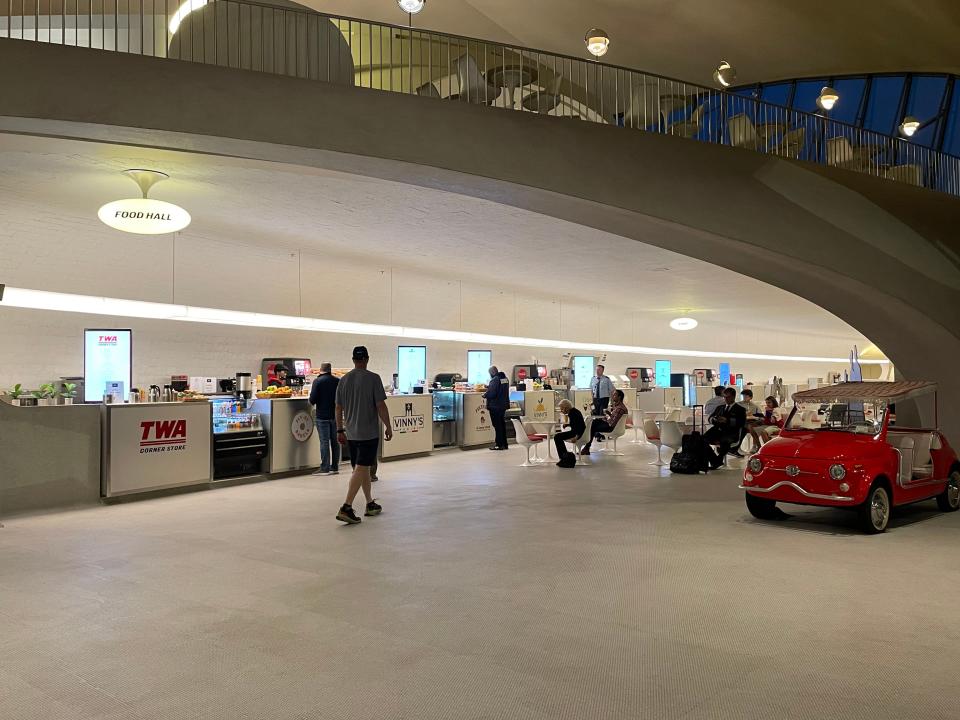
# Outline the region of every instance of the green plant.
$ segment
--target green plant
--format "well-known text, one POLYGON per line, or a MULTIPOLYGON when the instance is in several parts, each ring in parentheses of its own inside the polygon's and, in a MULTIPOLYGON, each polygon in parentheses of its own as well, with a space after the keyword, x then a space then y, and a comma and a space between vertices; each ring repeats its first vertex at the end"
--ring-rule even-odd
POLYGON ((53 383, 45 383, 40 386, 39 390, 33 393, 34 396, 40 399, 48 399, 56 397, 56 389, 53 383))
POLYGON ((62 389, 60 395, 65 398, 75 398, 77 391, 77 385, 74 383, 62 383, 62 389))
POLYGON ((9 391, 10 396, 15 399, 20 397, 23 393, 22 384, 17 382, 9 391))

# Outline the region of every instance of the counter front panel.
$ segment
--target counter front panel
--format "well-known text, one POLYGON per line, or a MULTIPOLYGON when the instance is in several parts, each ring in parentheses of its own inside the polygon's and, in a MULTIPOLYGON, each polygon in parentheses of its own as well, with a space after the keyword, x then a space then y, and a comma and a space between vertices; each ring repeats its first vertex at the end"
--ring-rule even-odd
POLYGON ((276 473, 317 468, 320 464, 320 448, 315 427, 315 419, 312 407, 306 398, 297 397, 286 399, 256 399, 251 408, 252 412, 259 413, 262 424, 267 433, 269 447, 267 462, 268 473, 276 473))
POLYGON ((103 437, 102 490, 105 497, 211 482, 211 405, 207 402, 197 403, 150 403, 103 406, 103 437))
POLYGON ((480 445, 491 445, 495 439, 495 433, 491 421, 489 412, 486 408, 486 401, 481 393, 460 393, 457 399, 457 444, 461 447, 472 447, 480 445))
POLYGON ((386 402, 392 425, 393 437, 390 442, 381 441, 380 456, 385 459, 427 453, 433 451, 433 397, 428 394, 420 394, 387 396, 386 402))

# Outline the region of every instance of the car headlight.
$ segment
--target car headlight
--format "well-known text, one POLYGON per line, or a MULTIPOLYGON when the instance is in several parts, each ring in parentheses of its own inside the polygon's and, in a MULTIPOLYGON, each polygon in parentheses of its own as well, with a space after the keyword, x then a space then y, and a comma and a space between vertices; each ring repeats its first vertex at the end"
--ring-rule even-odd
POLYGON ((844 479, 846 475, 846 470, 844 466, 840 464, 834 464, 829 467, 829 473, 830 477, 834 480, 839 481, 844 479))
POLYGON ((758 473, 762 470, 763 466, 762 460, 758 457, 754 456, 755 457, 751 457, 748 463, 748 469, 753 473, 758 473))

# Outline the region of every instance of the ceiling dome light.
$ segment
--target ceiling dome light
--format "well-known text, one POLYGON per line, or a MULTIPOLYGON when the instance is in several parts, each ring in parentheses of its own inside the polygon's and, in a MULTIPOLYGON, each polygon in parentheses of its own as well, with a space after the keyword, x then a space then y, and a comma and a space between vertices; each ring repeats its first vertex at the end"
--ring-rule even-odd
POLYGON ((397 3, 401 10, 411 15, 420 13, 425 6, 426 0, 397 0, 397 3))
POLYGON ((670 321, 670 327, 675 330, 680 331, 688 331, 698 327, 698 322, 696 319, 688 317, 682 317, 680 318, 676 318, 670 321))
POLYGON ((736 71, 727 60, 722 60, 719 66, 714 72, 713 76, 716 83, 725 88, 731 86, 736 79, 736 71))
POLYGON ((828 87, 823 87, 817 99, 817 105, 824 110, 830 111, 839 100, 839 95, 834 88, 827 86, 828 87))
POLYGON ((606 54, 609 48, 610 43, 610 39, 608 35, 604 30, 597 28, 590 29, 585 37, 585 43, 588 51, 594 56, 598 58, 606 54))
POLYGON ((152 170, 132 169, 123 172, 137 184, 142 193, 142 197, 117 200, 103 205, 98 212, 99 219, 109 227, 125 232, 150 235, 172 233, 186 228, 191 223, 191 215, 184 209, 171 203, 147 198, 148 192, 153 185, 169 177, 164 173, 152 170))
POLYGON ((905 137, 911 137, 920 129, 921 123, 915 116, 907 116, 900 125, 899 128, 900 133, 905 137))

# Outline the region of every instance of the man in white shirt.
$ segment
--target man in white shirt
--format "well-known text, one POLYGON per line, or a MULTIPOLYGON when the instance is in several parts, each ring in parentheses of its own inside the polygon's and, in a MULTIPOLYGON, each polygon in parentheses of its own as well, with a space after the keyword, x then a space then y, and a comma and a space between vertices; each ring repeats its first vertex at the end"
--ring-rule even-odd
POLYGON ((707 401, 704 405, 704 412, 703 416, 706 421, 710 421, 709 420, 715 410, 725 404, 723 396, 724 386, 718 386, 714 388, 715 396, 707 401))
POLYGON ((593 402, 593 416, 603 416, 609 404, 614 388, 612 380, 604 374, 605 366, 597 364, 596 369, 596 374, 591 381, 591 390, 593 402))

